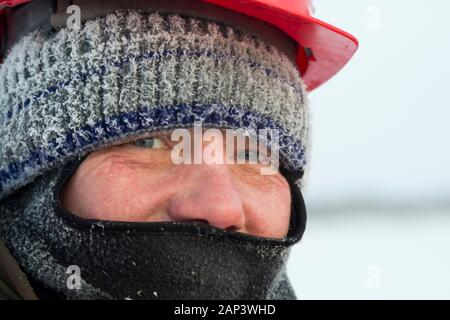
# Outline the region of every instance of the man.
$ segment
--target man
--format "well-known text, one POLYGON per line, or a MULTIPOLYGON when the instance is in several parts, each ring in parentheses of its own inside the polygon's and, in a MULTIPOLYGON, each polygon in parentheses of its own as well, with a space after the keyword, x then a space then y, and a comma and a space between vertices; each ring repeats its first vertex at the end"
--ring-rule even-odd
MULTIPOLYGON (((355 40, 344 33, 318 23, 308 15, 308 0, 295 3, 297 18, 276 14, 267 19, 268 1, 243 3, 239 1, 171 1, 98 2, 75 1, 84 17, 81 25, 66 26, 66 7, 59 2, 51 7, 55 12, 40 23, 25 23, 31 30, 22 31, 13 23, 27 12, 48 12, 48 1, 33 1, 8 12, 11 30, 15 30, 0 73, 0 169, 0 240, 0 292, 5 298, 48 299, 296 299, 295 294, 286 276, 286 262, 291 246, 300 240, 305 227, 305 211, 300 189, 308 151, 309 124, 306 91, 322 83, 344 65, 356 48, 355 40), (333 49, 324 54, 323 44, 316 46, 310 33, 301 33, 308 48, 300 47, 293 37, 280 30, 288 22, 337 34, 333 49), (334 50, 341 55, 335 64, 325 61, 334 50), (59 30, 47 30, 41 26, 49 21, 59 30)), ((279 10, 289 13, 292 9, 280 5, 279 10)))

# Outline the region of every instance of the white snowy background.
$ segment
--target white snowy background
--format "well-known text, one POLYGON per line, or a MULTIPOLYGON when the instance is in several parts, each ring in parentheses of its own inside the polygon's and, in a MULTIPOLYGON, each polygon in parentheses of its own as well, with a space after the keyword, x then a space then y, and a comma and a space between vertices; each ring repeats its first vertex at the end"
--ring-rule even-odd
POLYGON ((307 231, 301 243, 294 248, 288 267, 288 272, 298 295, 302 299, 450 299, 450 30, 450 2, 442 0, 421 1, 417 0, 315 0, 316 16, 353 34, 360 40, 360 48, 353 60, 333 79, 310 95, 313 118, 313 144, 311 170, 305 196, 309 212, 307 231))

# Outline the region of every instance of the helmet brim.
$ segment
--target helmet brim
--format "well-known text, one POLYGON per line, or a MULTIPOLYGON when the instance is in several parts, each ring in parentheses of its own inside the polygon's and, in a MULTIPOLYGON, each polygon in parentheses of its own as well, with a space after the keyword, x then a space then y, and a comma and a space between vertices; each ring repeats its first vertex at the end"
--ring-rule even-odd
POLYGON ((262 20, 279 28, 299 44, 298 51, 298 59, 299 70, 303 79, 307 85, 308 91, 312 91, 330 79, 344 67, 350 60, 358 49, 358 40, 350 34, 340 29, 313 17, 308 13, 300 11, 290 11, 281 6, 272 5, 260 0, 235 1, 221 0, 203 0, 262 20))

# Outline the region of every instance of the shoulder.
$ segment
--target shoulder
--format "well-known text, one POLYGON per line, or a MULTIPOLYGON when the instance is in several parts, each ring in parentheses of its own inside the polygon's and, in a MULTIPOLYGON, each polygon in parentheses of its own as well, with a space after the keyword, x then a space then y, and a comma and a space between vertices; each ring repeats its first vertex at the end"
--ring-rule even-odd
POLYGON ((37 300, 37 297, 32 288, 25 274, 20 268, 18 264, 9 251, 5 244, 0 239, 0 300, 18 300, 22 299, 33 300, 37 300))

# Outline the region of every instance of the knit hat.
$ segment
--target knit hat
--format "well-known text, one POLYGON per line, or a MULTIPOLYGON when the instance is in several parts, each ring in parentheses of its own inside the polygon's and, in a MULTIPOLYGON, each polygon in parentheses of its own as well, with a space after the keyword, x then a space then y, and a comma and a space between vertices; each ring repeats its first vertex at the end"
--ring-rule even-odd
POLYGON ((197 121, 201 121, 204 127, 259 129, 277 129, 279 133, 280 164, 291 171, 304 170, 306 149, 308 144, 308 112, 305 86, 294 63, 276 48, 268 45, 248 32, 213 22, 175 15, 146 14, 134 11, 129 12, 119 11, 113 14, 86 22, 80 30, 63 29, 53 34, 46 34, 39 31, 32 32, 13 47, 0 69, 0 200, 42 175, 70 160, 142 133, 191 126, 197 121))

